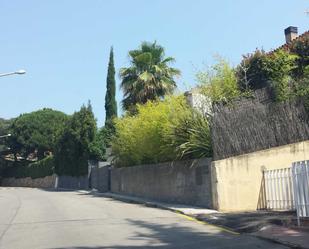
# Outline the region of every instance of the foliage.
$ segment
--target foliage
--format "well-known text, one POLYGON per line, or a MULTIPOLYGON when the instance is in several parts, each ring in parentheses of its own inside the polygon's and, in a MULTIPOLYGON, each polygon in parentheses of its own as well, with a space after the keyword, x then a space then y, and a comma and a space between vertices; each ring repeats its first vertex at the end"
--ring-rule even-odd
POLYGON ((0 157, 0 179, 3 175, 3 171, 4 173, 8 167, 12 167, 13 166, 15 162, 14 161, 10 161, 6 160, 2 157, 0 157))
MULTIPOLYGON (((6 135, 9 134, 9 128, 13 121, 13 119, 4 119, 0 118, 0 136, 6 135)), ((6 150, 8 146, 8 138, 0 138, 0 153, 6 150)), ((1 169, 1 164, 0 167, 1 169)))
POLYGON ((13 119, 6 119, 0 118, 0 136, 3 135, 5 135, 9 133, 9 128, 13 121, 13 119))
POLYGON ((211 157, 212 155, 211 133, 210 130, 209 117, 204 116, 202 113, 196 110, 192 109, 180 115, 176 122, 172 125, 172 129, 171 136, 172 146, 176 148, 176 151, 179 158, 190 158, 211 157))
POLYGON ((86 106, 82 106, 79 112, 75 112, 72 116, 67 123, 64 131, 56 147, 55 155, 56 171, 57 175, 66 175, 77 176, 86 175, 88 171, 88 166, 87 161, 90 157, 95 150, 90 148, 91 146, 95 146, 94 144, 96 133, 96 121, 93 114, 90 102, 86 108, 86 106))
POLYGON ((254 90, 262 88, 267 86, 269 79, 267 73, 267 65, 266 61, 267 59, 267 55, 264 50, 257 49, 254 53, 250 54, 244 55, 242 61, 236 69, 236 73, 239 85, 242 90, 247 90, 249 89, 254 90))
POLYGON ((18 153, 27 157, 29 153, 34 152, 36 149, 40 160, 43 156, 45 151, 54 151, 56 143, 62 133, 64 129, 65 124, 69 116, 61 112, 46 108, 41 110, 21 115, 15 119, 10 127, 10 132, 12 136, 9 140, 9 146, 14 153, 18 153))
POLYGON ((181 75, 179 70, 168 65, 176 60, 172 57, 164 57, 164 48, 155 42, 153 43, 143 42, 138 49, 129 51, 129 55, 131 62, 131 66, 120 70, 120 76, 122 80, 121 87, 124 93, 124 98, 122 102, 123 108, 134 113, 136 110, 136 104, 144 104, 149 100, 155 100, 163 97, 167 94, 172 93, 176 86, 176 83, 173 77, 181 75))
POLYGON ((3 176, 6 177, 10 177, 21 178, 30 177, 33 179, 38 178, 42 178, 54 174, 54 158, 51 156, 49 156, 45 158, 36 162, 30 163, 29 164, 24 162, 17 162, 13 163, 13 166, 9 167, 7 167, 4 171, 3 176))
POLYGON ((238 87, 236 76, 234 70, 230 67, 228 63, 222 59, 219 59, 218 63, 214 65, 211 69, 203 72, 198 72, 196 76, 198 82, 201 87, 201 93, 205 95, 210 98, 211 103, 225 102, 226 103, 231 101, 239 97, 241 93, 238 87))
POLYGON ((308 73, 309 59, 309 35, 305 35, 302 39, 298 40, 297 40, 290 45, 290 53, 297 55, 296 61, 296 65, 297 65, 293 71, 293 76, 297 78, 297 79, 301 79, 307 77, 306 74, 308 75, 309 74, 305 72, 307 71, 308 73))
POLYGON ((282 50, 279 50, 272 54, 267 57, 266 62, 267 67, 265 70, 270 82, 271 86, 274 90, 275 96, 277 101, 283 101, 288 99, 291 95, 291 77, 292 71, 295 67, 295 61, 297 56, 288 53, 282 50))
MULTIPOLYGON (((113 48, 111 48, 110 53, 108 68, 107 80, 105 102, 106 117, 105 126, 112 126, 112 119, 116 117, 117 117, 117 105, 115 97, 116 91, 115 73, 114 60, 113 48)), ((111 127, 111 130, 113 130, 113 127, 111 127)))
POLYGON ((185 110, 185 102, 184 98, 170 97, 163 101, 150 101, 143 105, 137 105, 138 113, 136 116, 132 116, 128 115, 120 119, 116 119, 116 135, 113 140, 112 145, 112 150, 116 158, 115 162, 117 166, 128 166, 149 163, 154 163, 173 160, 176 156, 173 150, 169 145, 171 144, 167 135, 171 130, 171 120, 175 118, 185 110))
POLYGON ((256 50, 255 53, 245 56, 240 64, 237 69, 237 73, 238 79, 241 89, 247 89, 248 87, 253 90, 255 90, 264 87, 270 87, 274 90, 276 101, 282 101, 287 100, 291 95, 291 78, 293 71, 296 67, 295 62, 298 57, 283 50, 279 50, 269 54, 266 54, 264 51, 256 50))
POLYGON ((309 111, 309 64, 303 71, 303 77, 297 80, 294 84, 295 91, 295 95, 302 98, 304 100, 306 109, 309 111))
MULTIPOLYGON (((111 135, 107 136, 107 131, 104 127, 96 131, 94 140, 93 141, 89 146, 89 153, 90 151, 89 158, 91 160, 95 160, 102 161, 106 160, 105 156, 106 148, 107 143, 108 144, 109 138, 111 135)), ((110 129, 107 130, 110 131, 110 129)))
POLYGON ((187 158, 198 157, 205 155, 209 155, 209 130, 208 122, 200 119, 198 113, 192 114, 192 110, 187 104, 183 95, 176 97, 169 97, 162 101, 150 101, 143 105, 137 105, 138 114, 134 116, 128 115, 121 119, 116 119, 116 135, 113 140, 112 145, 112 150, 115 157, 115 164, 122 167, 143 164, 155 163, 173 160, 185 157, 187 158), (206 141, 201 140, 208 137, 206 141), (200 147, 202 143, 202 147, 207 144, 204 148, 200 147), (205 148, 207 152, 202 152, 205 148))

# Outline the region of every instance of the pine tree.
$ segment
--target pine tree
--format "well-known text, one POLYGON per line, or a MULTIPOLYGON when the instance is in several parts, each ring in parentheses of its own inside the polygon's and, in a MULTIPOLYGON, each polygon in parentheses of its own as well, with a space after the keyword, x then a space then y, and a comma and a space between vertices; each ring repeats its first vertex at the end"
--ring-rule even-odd
POLYGON ((115 69, 114 64, 114 60, 113 47, 111 47, 109 61, 108 67, 107 82, 107 86, 106 84, 107 89, 105 99, 105 104, 106 116, 105 125, 108 129, 112 124, 112 119, 116 117, 117 117, 117 105, 115 97, 116 93, 115 69))

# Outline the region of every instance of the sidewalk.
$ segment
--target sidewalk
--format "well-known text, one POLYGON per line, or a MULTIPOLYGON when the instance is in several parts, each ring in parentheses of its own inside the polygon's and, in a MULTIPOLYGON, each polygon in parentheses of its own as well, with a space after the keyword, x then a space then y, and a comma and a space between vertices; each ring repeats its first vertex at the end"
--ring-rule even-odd
POLYGON ((192 217, 200 221, 233 231, 247 234, 286 245, 293 248, 309 249, 309 229, 300 229, 296 227, 291 228, 287 226, 292 226, 295 219, 295 214, 291 212, 258 212, 232 213, 220 213, 215 210, 186 205, 174 204, 153 201, 142 198, 110 193, 102 193, 95 191, 91 191, 90 193, 97 196, 107 197, 126 202, 142 204, 147 206, 165 209, 192 217))
POLYGON ((244 233, 280 243, 295 248, 309 249, 309 228, 300 228, 296 227, 296 216, 294 212, 281 212, 259 211, 255 212, 229 213, 219 213, 207 215, 203 214, 196 215, 197 219, 205 221, 212 224, 229 228, 240 233, 244 233))
POLYGON ((252 234, 255 235, 255 236, 266 239, 278 242, 289 246, 295 248, 309 249, 309 230, 307 230, 307 231, 295 228, 294 229, 286 227, 275 225, 270 225, 268 226, 263 228, 259 231, 252 234))
POLYGON ((105 197, 114 198, 114 199, 126 202, 142 204, 147 205, 145 206, 160 208, 168 210, 186 215, 193 216, 200 214, 204 214, 206 215, 216 213, 218 213, 218 211, 210 209, 207 209, 199 207, 187 205, 175 204, 166 203, 149 200, 142 198, 123 195, 111 193, 100 193, 96 191, 91 191, 98 195, 105 197))

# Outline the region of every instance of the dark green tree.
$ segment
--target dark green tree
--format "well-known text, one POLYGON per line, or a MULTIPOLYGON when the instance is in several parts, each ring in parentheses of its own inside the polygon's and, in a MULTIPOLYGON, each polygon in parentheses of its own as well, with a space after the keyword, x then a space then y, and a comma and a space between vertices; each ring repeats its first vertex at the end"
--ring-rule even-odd
POLYGON ((115 72, 114 61, 113 46, 110 51, 110 52, 107 77, 106 86, 105 106, 106 114, 105 127, 113 126, 112 123, 113 118, 117 117, 117 104, 115 94, 116 96, 116 89, 115 72))
POLYGON ((56 143, 63 131, 68 117, 67 115, 59 111, 51 110, 53 109, 44 108, 44 109, 37 111, 29 113, 23 114, 16 118, 9 127, 9 131, 12 135, 8 140, 8 145, 12 150, 15 154, 18 153, 26 157, 27 157, 29 153, 36 151, 39 159, 42 159, 45 151, 54 151, 56 143))
POLYGON ((109 137, 107 137, 106 130, 104 127, 102 128, 97 130, 93 141, 90 145, 90 152, 89 159, 92 160, 105 161, 106 159, 105 153, 106 151, 106 146, 108 143, 108 141, 109 137))
MULTIPOLYGON (((7 135, 9 132, 9 128, 12 123, 13 123, 13 119, 6 119, 0 118, 0 136, 7 135)), ((0 139, 0 154, 7 150, 8 146, 8 138, 4 138, 0 139)), ((0 163, 1 165, 1 161, 0 163)))
POLYGON ((297 55, 288 52, 284 50, 280 49, 272 53, 268 53, 268 54, 263 51, 257 50, 254 53, 244 57, 242 61, 236 70, 239 84, 241 90, 247 90, 249 89, 254 90, 259 89, 265 87, 271 87, 274 92, 277 101, 282 101, 286 100, 291 97, 292 80, 293 72, 297 67, 295 63, 298 57, 297 55))
POLYGON ((5 135, 9 133, 9 128, 13 121, 13 119, 6 119, 0 118, 0 136, 3 135, 5 135))
POLYGON ((77 176, 86 175, 88 171, 88 165, 87 160, 91 159, 94 155, 92 154, 91 147, 95 140, 97 131, 96 122, 90 103, 89 102, 88 106, 82 106, 80 111, 74 113, 70 119, 67 123, 66 127, 57 145, 55 155, 56 173, 59 175, 66 175, 77 176))
POLYGON ((257 49, 254 53, 250 54, 244 55, 240 65, 236 68, 236 72, 240 88, 243 90, 250 90, 248 89, 254 90, 269 86, 270 85, 268 73, 267 62, 266 64, 267 59, 267 55, 264 50, 257 49))
POLYGON ((176 60, 172 57, 164 57, 164 48, 155 42, 153 43, 143 42, 138 49, 129 51, 129 54, 131 62, 131 66, 120 70, 120 76, 122 80, 121 87, 124 93, 124 98, 122 102, 123 108, 134 113, 136 104, 144 104, 149 100, 155 100, 159 98, 163 98, 166 94, 172 93, 176 87, 176 83, 174 77, 180 75, 180 71, 168 65, 176 60))

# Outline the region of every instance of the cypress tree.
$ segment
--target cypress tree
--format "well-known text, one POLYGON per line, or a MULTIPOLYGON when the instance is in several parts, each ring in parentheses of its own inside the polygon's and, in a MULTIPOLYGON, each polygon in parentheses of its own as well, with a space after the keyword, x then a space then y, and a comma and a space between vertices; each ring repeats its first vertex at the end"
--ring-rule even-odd
POLYGON ((105 99, 105 107, 106 113, 105 126, 108 128, 112 128, 112 119, 117 116, 117 105, 115 97, 116 93, 115 69, 114 64, 114 60, 113 47, 111 47, 109 59, 108 69, 107 80, 107 86, 106 84, 107 89, 105 99))

